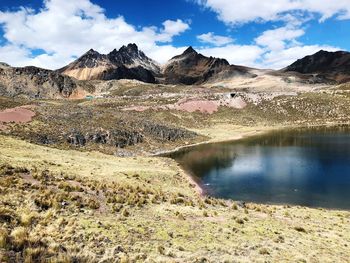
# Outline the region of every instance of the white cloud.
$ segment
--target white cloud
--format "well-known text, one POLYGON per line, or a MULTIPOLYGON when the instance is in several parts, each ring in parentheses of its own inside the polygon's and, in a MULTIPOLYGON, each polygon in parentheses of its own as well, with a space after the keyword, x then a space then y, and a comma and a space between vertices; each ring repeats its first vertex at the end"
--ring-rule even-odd
POLYGON ((262 57, 262 63, 259 65, 263 68, 281 69, 291 64, 296 61, 296 60, 315 53, 322 49, 329 51, 335 51, 340 49, 331 46, 309 45, 303 45, 305 46, 299 45, 301 46, 296 46, 285 49, 277 50, 272 50, 265 53, 262 57))
POLYGON ((22 66, 28 65, 28 57, 30 56, 30 52, 27 50, 23 48, 17 47, 19 46, 10 45, 6 45, 4 46, 0 46, 0 54, 1 62, 5 62, 11 65, 15 65, 22 66))
POLYGON ((219 50, 215 49, 205 50, 209 55, 214 52, 218 52, 226 56, 231 63, 237 63, 263 68, 280 69, 307 55, 313 54, 321 49, 332 51, 338 50, 337 47, 318 45, 305 45, 297 40, 306 33, 302 26, 306 22, 318 17, 320 22, 332 17, 339 19, 350 19, 350 0, 265 0, 267 1, 256 0, 234 1, 230 0, 192 0, 195 2, 217 13, 218 19, 229 25, 236 26, 250 22, 257 22, 280 21, 286 24, 278 28, 266 30, 256 37, 251 45, 245 46, 244 51, 237 47, 241 46, 228 45, 222 46, 219 50), (247 55, 247 59, 243 58, 247 55))
POLYGON ((232 44, 221 47, 209 48, 199 48, 198 51, 207 56, 219 57, 227 59, 231 64, 241 65, 255 67, 259 66, 256 61, 264 52, 262 48, 256 45, 235 45, 232 44))
POLYGON ((163 23, 164 29, 162 29, 160 35, 159 35, 157 40, 163 42, 168 42, 172 41, 172 38, 182 33, 190 28, 188 24, 179 19, 175 20, 177 21, 167 20, 164 22, 163 23))
POLYGON ((200 48, 199 51, 205 55, 226 58, 231 64, 242 65, 253 67, 262 68, 280 69, 285 67, 297 60, 307 55, 310 55, 315 53, 321 49, 329 51, 339 50, 339 48, 321 45, 304 45, 298 41, 298 38, 305 34, 304 30, 293 26, 287 26, 268 30, 261 33, 261 35, 256 38, 254 43, 250 45, 236 45, 230 44, 219 47, 211 48, 200 48))
MULTIPOLYGON (((185 47, 174 47, 171 43, 174 37, 190 29, 189 23, 181 20, 166 20, 158 27, 148 27, 138 28, 126 22, 124 17, 107 18, 103 9, 89 0, 76 0, 72 1, 58 0, 45 0, 43 8, 37 11, 24 8, 14 11, 0 12, 0 25, 4 32, 4 37, 7 43, 0 47, 0 60, 15 66, 33 65, 53 69, 62 67, 91 48, 105 53, 128 43, 136 43, 147 55, 161 63, 165 63, 170 58, 184 51, 185 47), (39 55, 33 55, 32 51, 38 49, 44 51, 39 55)), ((267 21, 280 20, 287 24, 278 28, 267 30, 247 45, 233 44, 233 39, 226 36, 216 35, 213 31, 196 37, 206 46, 197 49, 205 55, 226 58, 230 63, 256 67, 279 68, 284 67, 305 55, 312 54, 320 49, 335 50, 332 46, 312 45, 304 45, 297 40, 304 34, 303 23, 313 18, 314 13, 318 13, 323 20, 335 15, 338 19, 350 18, 350 8, 349 0, 330 1, 326 0, 282 0, 266 1, 248 0, 242 1, 220 0, 196 0, 201 4, 214 10, 222 21, 229 24, 243 23, 249 21, 267 21)))
POLYGON ((179 48, 169 45, 160 45, 162 46, 157 46, 157 48, 152 48, 148 50, 147 49, 146 55, 155 60, 163 64, 164 64, 170 59, 174 56, 180 54, 184 52, 187 47, 179 47, 179 48))
POLYGON ((21 66, 25 62, 32 65, 49 68, 56 68, 64 65, 75 57, 79 56, 91 48, 93 48, 101 52, 105 53, 128 43, 135 43, 147 53, 154 53, 158 50, 163 50, 162 56, 154 56, 160 62, 164 62, 176 54, 177 49, 167 45, 163 46, 158 43, 170 43, 174 37, 189 29, 189 25, 179 19, 175 21, 168 20, 164 22, 161 28, 153 27, 146 27, 138 30, 132 25, 127 23, 123 17, 109 18, 105 16, 104 11, 101 7, 92 3, 88 0, 76 0, 72 1, 58 0, 45 0, 44 7, 37 12, 33 10, 24 8, 14 12, 0 12, 0 25, 2 25, 4 32, 4 37, 9 44, 5 48, 13 55, 2 56, 1 59, 13 65, 21 66), (46 54, 34 57, 31 57, 31 50, 42 49, 46 54), (26 56, 19 60, 20 55, 26 56), (166 49, 168 53, 164 52, 166 49))
POLYGON ((225 36, 216 35, 212 32, 207 32, 209 33, 198 35, 197 37, 200 41, 204 43, 208 43, 217 46, 221 46, 229 44, 233 42, 234 41, 232 38, 225 36))
POLYGON ((270 21, 283 20, 286 14, 292 14, 297 11, 300 11, 304 13, 315 13, 320 15, 320 21, 323 21, 335 15, 339 19, 345 19, 350 18, 350 7, 349 0, 264 0, 266 1, 258 0, 246 0, 242 1, 222 0, 193 0, 197 3, 212 10, 217 13, 219 19, 224 22, 230 24, 246 23, 252 21, 270 21))
POLYGON ((280 27, 280 28, 264 31, 263 34, 256 38, 255 40, 258 45, 265 46, 272 50, 280 50, 285 48, 287 44, 291 42, 295 44, 296 44, 295 39, 305 34, 304 30, 300 29, 285 27, 280 27))
POLYGON ((304 35, 305 31, 301 29, 294 26, 285 26, 263 32, 260 36, 255 39, 255 43, 265 48, 265 52, 263 54, 260 59, 260 66, 266 68, 279 69, 283 68, 301 58, 307 55, 313 54, 322 49, 329 51, 334 51, 340 49, 335 47, 330 46, 316 45, 304 45, 298 41, 298 38, 304 35))

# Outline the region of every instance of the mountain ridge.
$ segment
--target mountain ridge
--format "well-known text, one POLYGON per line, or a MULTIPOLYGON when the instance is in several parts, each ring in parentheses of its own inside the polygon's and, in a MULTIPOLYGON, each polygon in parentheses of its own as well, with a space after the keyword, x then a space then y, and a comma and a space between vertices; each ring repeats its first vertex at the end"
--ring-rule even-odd
POLYGON ((214 79, 218 80, 239 75, 240 76, 253 77, 253 75, 248 72, 248 68, 242 66, 230 65, 227 59, 211 57, 207 57, 199 53, 190 45, 182 54, 172 57, 163 68, 162 72, 164 76, 165 83, 170 84, 178 84, 178 83, 187 85, 200 84, 214 79))
POLYGON ((310 74, 324 80, 324 81, 340 83, 349 82, 350 80, 350 52, 344 51, 337 51, 333 52, 321 50, 313 54, 306 56, 296 61, 290 65, 280 71, 287 72, 295 72, 306 75, 310 74))
POLYGON ((196 85, 213 85, 238 86, 236 80, 245 82, 246 80, 253 85, 259 85, 253 80, 262 81, 266 79, 273 78, 305 84, 327 84, 332 85, 350 82, 350 53, 346 51, 338 51, 332 52, 321 50, 313 54, 297 60, 290 65, 280 70, 271 70, 267 71, 229 64, 226 59, 205 56, 199 53, 190 45, 183 53, 173 57, 162 67, 147 56, 134 44, 129 44, 106 54, 101 54, 92 48, 73 62, 61 69, 54 71, 31 66, 25 67, 12 67, 5 63, 0 63, 0 95, 11 96, 26 95, 30 97, 40 97, 44 98, 59 97, 70 97, 80 90, 85 89, 80 85, 91 86, 89 80, 107 80, 132 79, 150 83, 196 85), (83 82, 78 80, 88 80, 83 82))
POLYGON ((73 62, 62 68, 57 70, 57 72, 73 77, 79 80, 100 80, 123 79, 123 78, 130 79, 134 79, 151 83, 155 83, 154 75, 158 74, 160 70, 159 64, 147 57, 143 52, 139 50, 136 44, 128 44, 127 46, 123 46, 118 50, 115 49, 107 54, 101 54, 95 50, 91 49, 73 62))

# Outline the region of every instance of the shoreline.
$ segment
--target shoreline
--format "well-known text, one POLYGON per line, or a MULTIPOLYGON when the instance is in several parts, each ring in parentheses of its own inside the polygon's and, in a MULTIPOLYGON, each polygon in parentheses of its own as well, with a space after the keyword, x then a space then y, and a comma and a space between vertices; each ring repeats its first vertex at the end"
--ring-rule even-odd
MULTIPOLYGON (((268 127, 267 129, 263 129, 264 127, 252 127, 252 131, 243 132, 233 137, 229 137, 226 139, 220 139, 218 140, 214 139, 210 139, 206 141, 177 147, 172 150, 163 151, 150 155, 150 157, 154 157, 169 158, 173 160, 178 164, 181 171, 185 174, 187 179, 190 183, 195 185, 194 189, 201 197, 205 196, 205 191, 200 185, 200 184, 195 181, 194 176, 177 162, 176 160, 166 156, 161 156, 164 155, 171 154, 185 149, 202 145, 229 142, 233 142, 255 136, 260 135, 266 134, 273 131, 290 129, 301 128, 324 127, 331 127, 343 125, 350 125, 350 122, 344 123, 334 122, 336 123, 328 123, 312 125, 298 125, 290 126, 292 125, 282 126, 268 127), (259 130, 258 128, 263 128, 259 130)), ((315 209, 319 209, 334 210, 331 208, 326 208, 318 207, 320 208, 315 207, 315 209)), ((281 204, 265 204, 268 205, 283 205, 281 204)), ((286 205, 297 206, 299 205, 287 204, 283 204, 286 205)), ((238 200, 232 200, 235 201, 240 201, 238 200)), ((254 201, 250 203, 255 203, 254 201)), ((311 206, 307 208, 312 208, 311 206)))
POLYGON ((229 137, 226 139, 221 139, 217 140, 215 139, 211 139, 201 142, 185 145, 176 147, 176 148, 169 150, 160 151, 149 155, 149 157, 165 157, 161 155, 164 155, 174 153, 182 150, 185 149, 201 145, 212 144, 216 143, 231 142, 236 141, 252 136, 259 135, 259 133, 263 133, 272 131, 276 128, 271 128, 273 129, 259 130, 252 130, 245 133, 240 134, 233 137, 229 137))
POLYGON ((300 128, 325 127, 330 127, 335 126, 346 125, 350 126, 350 121, 346 122, 336 122, 320 124, 304 125, 303 124, 299 125, 292 125, 270 126, 271 127, 265 126, 242 126, 240 127, 252 128, 252 130, 245 132, 243 132, 237 135, 232 137, 228 137, 224 139, 211 139, 204 141, 176 147, 176 148, 168 150, 160 151, 145 156, 152 157, 165 157, 161 155, 164 155, 174 153, 184 149, 202 145, 227 142, 232 142, 240 140, 251 137, 256 135, 260 135, 274 131, 279 130, 291 129, 300 128))

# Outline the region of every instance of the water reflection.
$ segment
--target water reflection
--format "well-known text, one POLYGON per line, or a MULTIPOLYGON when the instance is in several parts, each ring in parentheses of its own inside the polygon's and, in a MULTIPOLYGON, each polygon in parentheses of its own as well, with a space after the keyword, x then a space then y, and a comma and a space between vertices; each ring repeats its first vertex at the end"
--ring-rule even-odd
POLYGON ((172 154, 171 157, 176 159, 182 166, 193 174, 198 182, 206 189, 209 194, 219 197, 239 200, 269 203, 286 203, 310 206, 350 209, 350 130, 347 126, 334 128, 317 128, 274 132, 263 136, 251 138, 238 142, 203 145, 188 149, 172 154))

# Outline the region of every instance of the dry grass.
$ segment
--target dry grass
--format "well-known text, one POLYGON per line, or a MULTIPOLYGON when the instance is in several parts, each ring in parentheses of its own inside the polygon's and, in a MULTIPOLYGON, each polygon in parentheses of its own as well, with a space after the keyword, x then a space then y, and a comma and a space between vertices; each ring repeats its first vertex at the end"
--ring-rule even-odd
MULTIPOLYGON (((162 150, 170 150, 180 146, 206 141, 220 141, 258 133, 274 127, 348 122, 350 114, 350 98, 342 94, 322 93, 305 93, 295 97, 282 96, 256 105, 251 103, 243 110, 222 107, 219 111, 211 115, 173 111, 120 112, 125 105, 156 105, 175 102, 185 96, 198 96, 198 90, 193 91, 188 87, 170 87, 129 85, 125 86, 112 82, 114 95, 128 95, 123 97, 90 101, 41 101, 36 109, 38 114, 33 123, 11 126, 10 137, 0 134, 0 262, 212 262, 347 262, 350 257, 350 213, 345 211, 334 211, 296 207, 247 204, 244 209, 232 201, 199 196, 194 185, 174 161, 166 158, 140 157, 162 150), (143 143, 123 149, 122 154, 138 156, 125 158, 115 157, 121 151, 102 144, 73 147, 66 144, 62 136, 71 129, 78 129, 84 132, 90 127, 110 129, 128 124, 128 128, 139 130, 138 122, 143 120, 185 128, 201 135, 196 138, 171 142, 158 140, 147 136, 143 143), (49 147, 40 146, 23 141, 18 138, 36 142, 39 135, 54 139, 54 143, 49 147), (173 93, 174 97, 158 96, 159 91, 173 93)), ((0 98, 0 105, 17 106, 8 99, 0 98)), ((203 98, 215 98, 215 94, 203 89, 203 98)))
POLYGON ((35 145, 0 135, 0 189, 2 194, 0 198, 0 233, 1 261, 17 261, 36 262, 43 260, 54 262, 98 262, 102 260, 106 262, 197 262, 205 261, 220 262, 234 258, 237 262, 259 262, 263 261, 280 262, 304 260, 308 261, 335 262, 345 262, 350 256, 348 248, 350 244, 350 213, 342 211, 330 211, 297 207, 290 207, 249 204, 244 209, 229 201, 199 197, 184 174, 174 162, 165 158, 118 158, 94 152, 89 153, 59 150, 35 145))

